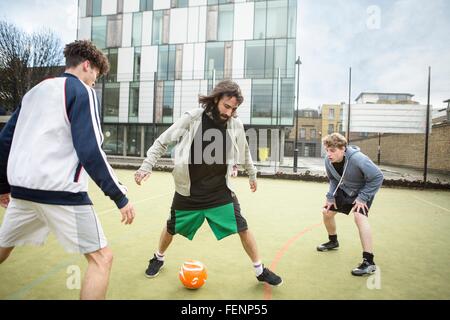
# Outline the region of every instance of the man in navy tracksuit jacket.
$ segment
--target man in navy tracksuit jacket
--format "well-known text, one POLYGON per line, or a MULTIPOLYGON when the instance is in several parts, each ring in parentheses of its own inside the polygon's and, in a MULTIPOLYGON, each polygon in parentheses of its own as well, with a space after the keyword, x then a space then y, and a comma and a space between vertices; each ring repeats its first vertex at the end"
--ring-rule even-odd
POLYGON ((12 116, 0 134, 0 204, 7 208, 0 230, 0 263, 7 259, 14 247, 27 244, 43 245, 50 231, 54 232, 56 237, 67 251, 83 253, 89 262, 81 290, 81 299, 101 299, 105 298, 112 261, 112 256, 100 223, 88 195, 88 176, 114 201, 122 215, 122 223, 131 224, 134 218, 134 210, 126 195, 127 189, 119 183, 101 148, 103 137, 100 125, 98 98, 92 87, 98 76, 108 73, 109 64, 104 54, 89 41, 76 41, 65 46, 66 70, 60 77, 44 80, 29 91, 23 98, 20 106, 12 116))

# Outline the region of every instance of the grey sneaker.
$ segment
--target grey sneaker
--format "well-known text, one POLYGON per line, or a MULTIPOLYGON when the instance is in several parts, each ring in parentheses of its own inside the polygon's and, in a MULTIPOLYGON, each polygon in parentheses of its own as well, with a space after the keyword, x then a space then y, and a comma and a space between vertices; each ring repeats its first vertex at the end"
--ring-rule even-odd
POLYGON ((154 255, 154 257, 149 261, 149 265, 146 271, 145 270, 145 275, 150 278, 156 277, 159 273, 159 271, 163 268, 164 262, 165 261, 161 261, 156 258, 156 255, 154 255))
POLYGON ((372 274, 376 271, 376 266, 374 263, 370 263, 365 259, 363 259, 362 263, 351 271, 351 274, 355 276, 361 276, 365 275, 372 274))
POLYGON ((339 242, 337 241, 329 241, 329 242, 322 244, 317 247, 317 251, 323 252, 331 250, 334 250, 339 248, 339 242))

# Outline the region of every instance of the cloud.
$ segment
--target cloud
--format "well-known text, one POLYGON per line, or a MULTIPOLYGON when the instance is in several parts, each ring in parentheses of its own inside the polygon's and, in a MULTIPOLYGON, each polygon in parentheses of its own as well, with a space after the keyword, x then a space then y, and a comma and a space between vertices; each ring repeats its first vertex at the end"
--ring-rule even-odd
POLYGON ((303 63, 300 86, 301 90, 300 101, 301 107, 315 107, 324 103, 348 101, 348 68, 352 66, 352 96, 353 100, 361 91, 407 92, 415 95, 415 99, 424 104, 426 103, 428 65, 432 66, 432 105, 443 106, 442 101, 450 97, 450 24, 446 15, 450 10, 450 4, 444 0, 434 0, 425 2, 420 0, 374 1, 350 1, 304 0, 299 3, 299 19, 298 48, 303 63))
POLYGON ((77 0, 15 0, 14 2, 0 1, 0 19, 5 19, 15 24, 27 32, 31 32, 45 28, 53 31, 61 38, 63 43, 68 43, 76 39, 77 19, 77 0))

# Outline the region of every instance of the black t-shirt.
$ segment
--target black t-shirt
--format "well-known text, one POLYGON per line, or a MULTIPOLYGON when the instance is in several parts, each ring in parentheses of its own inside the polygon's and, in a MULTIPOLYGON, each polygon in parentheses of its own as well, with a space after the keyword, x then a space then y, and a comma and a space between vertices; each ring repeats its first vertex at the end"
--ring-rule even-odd
POLYGON ((212 208, 232 202, 231 192, 226 184, 226 176, 227 172, 226 155, 227 151, 231 148, 231 139, 226 131, 226 127, 217 124, 205 113, 202 114, 202 124, 195 134, 193 142, 190 149, 189 172, 191 184, 190 191, 190 196, 186 197, 175 192, 172 205, 172 209, 177 210, 192 210, 212 208), (208 130, 208 136, 204 136, 208 130), (212 145, 208 148, 211 143, 212 145))
POLYGON ((340 176, 342 176, 345 163, 345 156, 344 156, 342 161, 338 163, 332 163, 333 166, 340 176))

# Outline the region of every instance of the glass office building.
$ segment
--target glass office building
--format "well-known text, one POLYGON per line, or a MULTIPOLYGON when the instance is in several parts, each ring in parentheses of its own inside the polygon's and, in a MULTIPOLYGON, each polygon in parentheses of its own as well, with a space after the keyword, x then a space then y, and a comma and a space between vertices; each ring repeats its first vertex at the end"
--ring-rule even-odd
MULTIPOLYGON (((108 56, 111 66, 110 73, 96 85, 102 104, 102 124, 105 137, 104 149, 108 154, 142 156, 155 139, 187 110, 198 107, 198 94, 207 94, 216 83, 223 79, 231 79, 239 84, 244 96, 244 101, 237 111, 246 128, 265 129, 282 129, 293 126, 293 114, 294 110, 297 13, 297 0, 265 0, 261 1, 231 0, 79 0, 78 39, 92 39, 108 56)), ((284 133, 279 137, 284 140, 284 133)))

